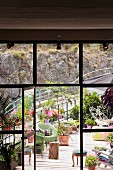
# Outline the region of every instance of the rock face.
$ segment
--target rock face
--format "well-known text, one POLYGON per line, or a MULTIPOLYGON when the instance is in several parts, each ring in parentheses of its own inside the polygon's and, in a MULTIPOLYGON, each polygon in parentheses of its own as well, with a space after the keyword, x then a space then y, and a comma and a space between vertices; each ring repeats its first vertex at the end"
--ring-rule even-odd
POLYGON ((22 47, 17 49, 17 47, 12 50, 7 50, 3 51, 3 47, 1 48, 0 59, 0 84, 28 84, 33 82, 33 70, 32 61, 33 55, 28 50, 24 49, 24 45, 22 49, 22 47))
MULTIPOLYGON (((60 50, 55 50, 56 46, 51 45, 47 44, 43 44, 41 45, 37 45, 37 81, 36 83, 42 84, 42 83, 46 84, 48 80, 49 82, 66 83, 78 83, 78 81, 74 81, 79 78, 79 48, 78 44, 71 44, 67 45, 60 50)), ((13 48, 9 49, 6 48, 6 44, 1 44, 0 47, 0 84, 33 84, 33 49, 32 44, 16 44, 13 48)), ((83 70, 84 78, 88 78, 96 76, 101 75, 107 72, 113 72, 113 45, 109 43, 109 46, 108 50, 104 51, 100 44, 83 44, 83 70), (108 70, 105 68, 109 68, 108 70)), ((81 65, 80 68, 81 70, 81 65)))
POLYGON ((38 53, 37 58, 37 79, 38 83, 45 83, 46 81, 62 83, 70 83, 77 79, 79 74, 79 67, 78 65, 79 59, 78 55, 73 52, 67 52, 57 51, 53 54, 49 53, 51 52, 38 53))
POLYGON ((10 101, 16 100, 16 99, 21 97, 22 95, 21 96, 22 89, 20 88, 0 88, 0 97, 2 95, 6 96, 4 97, 10 96, 10 101))
POLYGON ((84 79, 87 78, 85 79, 89 78, 105 74, 105 73, 109 73, 113 72, 113 45, 111 44, 109 44, 109 48, 105 51, 104 52, 103 48, 101 44, 93 44, 87 45, 88 44, 84 45, 83 52, 84 50, 83 55, 83 69, 84 79))

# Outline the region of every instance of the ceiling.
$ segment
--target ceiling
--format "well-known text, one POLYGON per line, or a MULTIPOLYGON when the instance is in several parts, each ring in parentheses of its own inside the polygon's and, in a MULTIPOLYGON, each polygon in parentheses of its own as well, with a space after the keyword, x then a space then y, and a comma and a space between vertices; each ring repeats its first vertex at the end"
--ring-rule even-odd
POLYGON ((65 35, 71 30, 70 34, 72 34, 76 31, 76 35, 74 38, 72 35, 71 39, 75 39, 80 39, 80 34, 83 34, 81 38, 82 39, 86 39, 86 33, 89 32, 91 38, 91 34, 93 40, 95 34, 96 38, 96 39, 100 39, 104 37, 100 35, 105 35, 105 39, 112 39, 113 37, 110 36, 113 28, 113 1, 111 0, 75 0, 62 0, 58 1, 54 0, 4 0, 0 2, 0 33, 3 35, 0 35, 1 40, 13 37, 13 39, 18 39, 18 36, 24 36, 26 30, 28 31, 27 34, 29 33, 29 37, 24 37, 24 39, 29 39, 30 37, 30 33, 33 38, 34 39, 40 37, 39 39, 43 39, 44 38, 39 36, 43 33, 46 39, 46 31, 50 36, 54 35, 54 38, 66 39, 62 36, 65 35), (100 30, 104 32, 99 32, 97 37, 97 30, 100 30), (16 36, 12 35, 16 29, 16 36), (63 34, 62 30, 64 31, 65 29, 65 34, 63 34), (32 35, 35 30, 35 36, 32 35), (36 33, 38 33, 38 36, 36 36, 36 33), (76 38, 76 37, 78 33, 78 38, 76 38), (84 33, 83 31, 85 31, 85 35, 84 33), (49 31, 52 30, 51 32, 49 31))

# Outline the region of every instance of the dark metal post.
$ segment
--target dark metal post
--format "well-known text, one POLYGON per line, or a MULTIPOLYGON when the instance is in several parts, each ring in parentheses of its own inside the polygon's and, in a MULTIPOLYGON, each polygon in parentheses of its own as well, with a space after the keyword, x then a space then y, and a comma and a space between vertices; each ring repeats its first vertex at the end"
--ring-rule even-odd
POLYGON ((24 170, 24 89, 22 89, 22 170, 24 170))
POLYGON ((67 122, 68 120, 68 102, 66 100, 66 108, 67 118, 67 122))
POLYGON ((34 125, 34 130, 33 128, 34 132, 34 170, 36 170, 36 86, 34 89, 34 113, 33 118, 34 116, 34 123, 33 121, 34 125))

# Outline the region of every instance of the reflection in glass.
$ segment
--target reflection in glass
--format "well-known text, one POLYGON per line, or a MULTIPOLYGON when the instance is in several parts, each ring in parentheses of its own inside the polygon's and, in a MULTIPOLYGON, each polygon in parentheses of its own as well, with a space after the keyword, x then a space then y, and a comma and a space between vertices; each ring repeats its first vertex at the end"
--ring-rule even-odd
MULTIPOLYGON (((107 97, 107 93, 105 92, 107 88, 108 87, 96 87, 92 88, 88 87, 90 88, 84 88, 83 91, 83 128, 100 128, 106 128, 110 127, 113 123, 113 119, 112 112, 110 109, 110 107, 107 107, 108 103, 112 101, 110 100, 109 102, 109 97, 107 97), (105 97, 106 101, 105 103, 104 99, 105 97)), ((110 94, 111 96, 111 93, 110 94)))

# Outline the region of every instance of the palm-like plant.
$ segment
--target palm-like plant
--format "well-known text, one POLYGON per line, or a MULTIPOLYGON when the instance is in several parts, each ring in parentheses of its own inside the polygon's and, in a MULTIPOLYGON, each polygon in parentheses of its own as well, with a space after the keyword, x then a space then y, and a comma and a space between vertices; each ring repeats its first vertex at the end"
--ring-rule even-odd
POLYGON ((16 161, 17 159, 16 146, 20 144, 20 142, 19 142, 15 144, 7 143, 2 145, 1 143, 0 150, 0 159, 1 161, 5 161, 7 169, 7 170, 11 170, 11 161, 14 160, 16 161))

